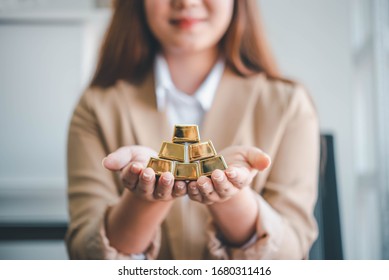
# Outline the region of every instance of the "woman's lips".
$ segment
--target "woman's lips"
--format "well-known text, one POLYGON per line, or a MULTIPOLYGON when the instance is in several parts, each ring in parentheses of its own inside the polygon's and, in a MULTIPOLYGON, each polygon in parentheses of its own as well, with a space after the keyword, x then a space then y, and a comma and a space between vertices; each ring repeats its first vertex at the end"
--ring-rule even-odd
POLYGON ((179 28, 184 29, 188 29, 197 24, 203 21, 202 19, 186 18, 181 18, 179 19, 174 19, 170 20, 170 23, 179 28))

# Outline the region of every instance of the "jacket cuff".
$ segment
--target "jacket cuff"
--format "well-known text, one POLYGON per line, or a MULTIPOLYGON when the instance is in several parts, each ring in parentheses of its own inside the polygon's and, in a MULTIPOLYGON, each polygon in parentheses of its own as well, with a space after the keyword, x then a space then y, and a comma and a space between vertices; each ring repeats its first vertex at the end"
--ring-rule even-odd
POLYGON ((284 234, 285 223, 280 215, 259 195, 255 193, 259 213, 256 226, 256 232, 255 237, 252 237, 247 243, 240 247, 232 247, 225 244, 218 235, 218 232, 215 225, 211 222, 209 224, 207 234, 208 232, 209 241, 208 246, 210 253, 212 259, 236 259, 240 260, 247 259, 274 259, 276 256, 280 248, 284 234))

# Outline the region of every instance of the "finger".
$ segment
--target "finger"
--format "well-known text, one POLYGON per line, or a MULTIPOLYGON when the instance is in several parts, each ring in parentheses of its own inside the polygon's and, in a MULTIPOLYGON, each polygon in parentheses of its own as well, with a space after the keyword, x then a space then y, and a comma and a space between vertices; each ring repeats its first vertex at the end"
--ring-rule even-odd
POLYGON ((112 171, 119 171, 127 165, 131 160, 132 156, 132 152, 131 147, 122 147, 120 148, 103 159, 102 164, 104 167, 112 171))
POLYGON ((168 172, 164 172, 160 177, 157 183, 157 185, 154 191, 154 198, 160 200, 166 200, 170 198, 171 199, 174 182, 174 177, 172 173, 168 172))
POLYGON ((155 174, 154 170, 150 168, 146 168, 140 174, 138 182, 134 191, 139 195, 145 197, 151 200, 154 190, 156 178, 155 180, 155 174))
POLYGON ((225 171, 228 181, 230 181, 234 187, 240 189, 244 187, 249 185, 251 182, 254 174, 252 174, 248 168, 244 167, 230 167, 225 170, 225 171))
POLYGON ((198 185, 198 188, 202 197, 202 202, 205 204, 210 204, 215 202, 219 200, 220 199, 217 193, 214 189, 214 187, 211 179, 205 176, 201 176, 197 181, 198 185))
POLYGON ((220 198, 225 198, 230 197, 236 193, 239 190, 232 185, 232 184, 227 178, 223 171, 222 171, 218 169, 214 171, 213 171, 211 175, 211 177, 215 191, 216 191, 220 198))
POLYGON ((265 153, 259 149, 255 147, 248 147, 245 151, 245 156, 250 166, 260 171, 262 171, 269 167, 271 163, 271 158, 265 153))
POLYGON ((140 163, 135 162, 127 165, 121 172, 121 179, 125 187, 131 190, 134 190, 138 182, 139 176, 142 171, 143 167, 140 163))
POLYGON ((191 181, 188 185, 188 194, 189 198, 195 201, 202 202, 202 196, 199 191, 197 181, 191 181))
POLYGON ((172 195, 175 197, 179 197, 185 195, 187 192, 186 183, 183 181, 175 181, 173 189, 173 191, 172 195))

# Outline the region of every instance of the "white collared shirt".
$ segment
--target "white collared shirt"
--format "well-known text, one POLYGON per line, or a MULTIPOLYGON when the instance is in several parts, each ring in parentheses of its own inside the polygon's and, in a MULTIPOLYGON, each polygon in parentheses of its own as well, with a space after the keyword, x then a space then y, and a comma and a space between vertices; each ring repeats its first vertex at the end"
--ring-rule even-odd
POLYGON ((201 126, 205 113, 210 109, 218 86, 224 71, 224 61, 221 59, 216 63, 204 81, 192 96, 177 89, 174 84, 171 77, 167 62, 162 55, 157 55, 154 66, 155 80, 155 87, 158 111, 162 112, 166 112, 169 123, 172 128, 176 124, 195 124, 201 126))

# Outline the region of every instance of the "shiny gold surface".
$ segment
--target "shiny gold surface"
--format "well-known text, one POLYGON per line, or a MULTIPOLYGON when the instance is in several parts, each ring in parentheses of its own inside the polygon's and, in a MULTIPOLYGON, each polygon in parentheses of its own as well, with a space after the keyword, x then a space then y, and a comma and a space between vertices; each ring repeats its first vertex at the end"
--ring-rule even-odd
POLYGON ((150 167, 155 171, 156 175, 160 175, 164 172, 169 172, 173 173, 174 171, 175 162, 168 160, 160 159, 152 157, 151 157, 147 166, 148 167, 150 167))
POLYGON ((176 162, 174 175, 176 180, 197 180, 197 179, 199 176, 199 165, 196 161, 195 163, 177 163, 176 162))
POLYGON ((189 145, 188 151, 189 155, 189 160, 190 162, 216 156, 216 151, 211 141, 206 141, 208 142, 197 143, 189 145))
POLYGON ((218 156, 202 160, 199 162, 200 168, 200 176, 210 176, 213 171, 217 169, 224 170, 227 168, 227 165, 223 157, 223 156, 220 155, 218 156))
POLYGON ((163 142, 158 156, 160 158, 178 161, 184 162, 185 158, 185 145, 181 144, 177 144, 168 142, 163 142))
POLYGON ((175 143, 182 143, 186 142, 195 143, 199 142, 200 140, 199 130, 197 125, 175 125, 173 137, 172 141, 175 143))

